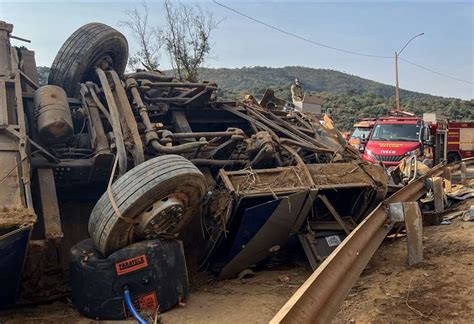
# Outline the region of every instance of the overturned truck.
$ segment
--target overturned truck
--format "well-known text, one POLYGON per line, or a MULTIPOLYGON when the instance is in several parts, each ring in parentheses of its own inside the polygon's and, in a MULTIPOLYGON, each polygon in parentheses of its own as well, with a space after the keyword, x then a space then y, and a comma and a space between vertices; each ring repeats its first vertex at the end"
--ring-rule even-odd
POLYGON ((81 27, 66 40, 53 62, 47 85, 39 88, 34 53, 24 47, 11 47, 13 25, 0 21, 0 249, 1 307, 54 299, 72 293, 73 302, 81 313, 99 319, 125 318, 128 314, 124 306, 163 311, 182 301, 188 294, 188 272, 208 271, 220 278, 229 278, 261 262, 284 246, 290 237, 298 237, 312 267, 316 267, 386 194, 387 178, 381 167, 361 161, 358 152, 347 144, 328 117, 282 109, 280 100, 267 95, 264 100, 222 101, 217 98, 217 85, 211 82, 193 83, 181 82, 158 71, 125 72, 128 55, 127 41, 121 33, 104 24, 92 23, 81 27))

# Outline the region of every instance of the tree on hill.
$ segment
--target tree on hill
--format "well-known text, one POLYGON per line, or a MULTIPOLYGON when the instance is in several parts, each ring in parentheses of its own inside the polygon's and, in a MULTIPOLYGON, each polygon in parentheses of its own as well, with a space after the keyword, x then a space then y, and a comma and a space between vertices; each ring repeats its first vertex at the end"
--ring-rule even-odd
POLYGON ((134 54, 129 57, 129 66, 134 70, 138 69, 157 70, 159 65, 158 59, 161 48, 160 31, 156 26, 151 25, 149 18, 149 9, 147 4, 144 0, 141 4, 134 7, 126 12, 127 20, 119 21, 119 25, 128 28, 139 45, 139 50, 134 54))
POLYGON ((199 69, 204 63, 211 51, 211 44, 210 37, 212 32, 218 25, 209 11, 205 11, 198 5, 193 6, 183 3, 166 0, 163 6, 165 14, 165 23, 162 27, 153 26, 149 21, 149 9, 145 1, 140 6, 136 6, 127 12, 127 19, 120 22, 120 25, 127 27, 138 42, 140 48, 130 59, 129 65, 135 70, 139 65, 148 70, 156 70, 158 66, 158 57, 163 44, 164 48, 169 56, 175 76, 180 80, 184 81, 197 82, 199 77, 199 69))

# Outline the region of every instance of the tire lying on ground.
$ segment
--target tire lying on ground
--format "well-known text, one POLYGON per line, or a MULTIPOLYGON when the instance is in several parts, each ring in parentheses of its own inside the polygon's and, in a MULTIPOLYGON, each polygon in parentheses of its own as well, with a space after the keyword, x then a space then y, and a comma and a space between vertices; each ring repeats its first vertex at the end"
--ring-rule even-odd
POLYGON ((142 163, 129 171, 112 184, 113 198, 123 217, 135 220, 140 220, 140 224, 133 224, 122 219, 115 213, 107 192, 103 194, 93 209, 89 221, 89 234, 98 250, 105 256, 134 242, 143 239, 139 229, 145 222, 151 227, 148 216, 156 209, 160 211, 160 206, 164 206, 171 201, 177 201, 181 204, 178 209, 183 211, 178 214, 171 213, 169 208, 164 212, 159 214, 161 230, 166 229, 157 237, 175 236, 196 212, 207 189, 204 175, 190 161, 179 155, 166 155, 154 158, 142 163))
POLYGON ((121 76, 125 70, 128 58, 128 44, 125 36, 116 30, 109 26, 101 23, 90 23, 81 27, 72 34, 64 43, 53 61, 49 75, 48 84, 55 85, 62 87, 70 97, 76 97, 79 93, 80 88, 78 83, 86 81, 96 81, 94 67, 113 68, 121 76))

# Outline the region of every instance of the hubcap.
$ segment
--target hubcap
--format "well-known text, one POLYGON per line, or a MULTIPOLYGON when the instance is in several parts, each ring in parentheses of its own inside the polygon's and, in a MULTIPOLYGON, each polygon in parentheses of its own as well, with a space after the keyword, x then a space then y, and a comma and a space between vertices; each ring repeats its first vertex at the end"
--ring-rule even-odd
POLYGON ((144 211, 140 216, 140 222, 135 229, 135 233, 141 238, 146 239, 153 239, 171 234, 173 230, 181 221, 184 215, 184 202, 177 196, 172 195, 156 202, 144 211))

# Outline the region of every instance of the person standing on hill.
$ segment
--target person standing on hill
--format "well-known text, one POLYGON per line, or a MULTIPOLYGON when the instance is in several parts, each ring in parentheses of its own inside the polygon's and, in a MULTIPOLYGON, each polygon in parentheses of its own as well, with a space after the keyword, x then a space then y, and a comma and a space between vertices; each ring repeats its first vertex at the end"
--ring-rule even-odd
POLYGON ((291 93, 293 104, 300 109, 301 109, 304 96, 304 92, 300 82, 298 78, 295 78, 294 82, 291 86, 291 93))

